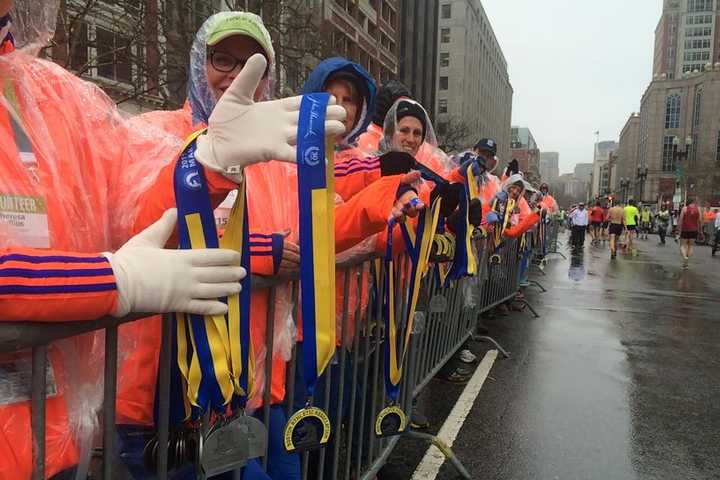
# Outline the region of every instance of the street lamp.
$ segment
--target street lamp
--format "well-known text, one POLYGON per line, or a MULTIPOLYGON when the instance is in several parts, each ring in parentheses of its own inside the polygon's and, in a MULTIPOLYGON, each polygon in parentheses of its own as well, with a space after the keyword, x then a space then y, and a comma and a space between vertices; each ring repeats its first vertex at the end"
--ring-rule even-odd
POLYGON ((684 180, 684 186, 680 195, 684 195, 684 204, 687 200, 687 178, 684 172, 683 163, 687 158, 693 143, 693 138, 689 135, 685 138, 685 150, 679 150, 680 140, 676 135, 673 139, 673 161, 675 169, 675 174, 678 185, 680 180, 684 180))
POLYGON ((630 179, 623 176, 620 180, 620 185, 622 194, 623 202, 624 203, 628 202, 627 201, 627 196, 628 190, 630 183, 630 179))
POLYGON ((644 185, 648 174, 648 170, 647 166, 643 167, 638 166, 637 173, 636 177, 639 184, 640 189, 639 198, 640 203, 644 202, 643 201, 644 191, 644 185))

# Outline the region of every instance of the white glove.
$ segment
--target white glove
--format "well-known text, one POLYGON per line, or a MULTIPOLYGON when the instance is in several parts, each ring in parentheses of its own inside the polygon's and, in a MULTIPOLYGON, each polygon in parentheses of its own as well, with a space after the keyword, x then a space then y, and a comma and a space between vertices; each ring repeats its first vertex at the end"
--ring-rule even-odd
MULTIPOLYGON (((246 63, 244 67, 218 102, 209 118, 207 133, 197 139, 196 159, 209 169, 220 172, 238 184, 242 179, 242 170, 245 166, 263 161, 278 160, 295 163, 296 157, 295 147, 302 95, 278 100, 255 103, 253 99, 254 93, 266 69, 266 59, 260 54, 254 54, 246 63)), ((343 121, 347 113, 342 106, 330 104, 326 109, 325 135, 334 137, 345 132, 343 121)))
POLYGON ((177 217, 176 208, 165 212, 159 220, 122 246, 115 254, 105 253, 112 267, 118 290, 118 308, 113 316, 122 317, 132 312, 143 313, 157 313, 178 312, 205 315, 225 314, 228 306, 217 299, 237 293, 241 290, 239 281, 246 276, 246 270, 240 266, 241 256, 239 252, 225 249, 174 250, 162 248, 175 229, 177 217))

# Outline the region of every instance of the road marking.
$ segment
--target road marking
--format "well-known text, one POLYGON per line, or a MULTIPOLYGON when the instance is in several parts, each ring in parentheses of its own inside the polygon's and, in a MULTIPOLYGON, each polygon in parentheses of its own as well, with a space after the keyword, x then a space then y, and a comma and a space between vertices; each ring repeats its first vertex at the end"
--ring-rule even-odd
MULTIPOLYGON (((443 442, 449 447, 452 446, 472 407, 498 355, 498 350, 490 350, 486 354, 460 396, 437 436, 443 442)), ((442 465, 445 461, 445 457, 437 447, 431 445, 413 474, 412 480, 431 480, 436 478, 442 465)))

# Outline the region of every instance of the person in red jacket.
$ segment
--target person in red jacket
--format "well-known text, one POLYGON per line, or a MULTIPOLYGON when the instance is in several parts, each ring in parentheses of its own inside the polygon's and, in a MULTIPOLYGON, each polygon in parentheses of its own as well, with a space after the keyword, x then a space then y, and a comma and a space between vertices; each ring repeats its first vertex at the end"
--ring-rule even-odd
MULTIPOLYGON (((178 153, 177 142, 148 131, 135 131, 123 120, 110 100, 96 88, 55 65, 28 54, 52 37, 50 27, 56 19, 57 3, 43 2, 43 11, 20 10, 25 28, 18 37, 27 41, 33 32, 40 36, 23 51, 14 51, 3 37, 3 54, 0 58, 0 131, 0 240, 0 309, 3 321, 92 320, 107 314, 123 316, 131 312, 184 312, 202 314, 221 314, 228 308, 216 299, 239 291, 239 281, 244 275, 237 252, 221 250, 176 251, 162 249, 175 228, 175 212, 157 206, 163 198, 144 194, 145 190, 173 189, 166 176, 148 176, 145 167, 157 158, 172 162, 178 153), (157 208, 156 223, 143 225, 143 231, 114 254, 97 252, 109 251, 128 239, 133 216, 146 208, 157 208)), ((51 476, 76 465, 81 459, 76 436, 80 425, 92 424, 97 405, 82 403, 86 410, 78 410, 67 394, 67 388, 88 393, 99 383, 93 373, 95 338, 91 336, 49 347, 54 384, 47 402, 46 475, 51 476), (64 361, 73 360, 78 369, 63 369, 64 361)), ((267 148, 280 159, 289 139, 270 127, 260 137, 252 132, 260 117, 280 104, 257 107, 238 99, 237 91, 246 87, 240 82, 229 85, 227 101, 217 107, 233 120, 212 127, 198 144, 197 161, 207 167, 211 185, 235 185, 239 179, 225 168, 267 160, 260 151, 267 148), (220 137, 233 130, 238 147, 227 146, 220 137), (252 135, 252 144, 242 135, 252 135)), ((32 461, 28 402, 23 393, 0 404, 0 479, 30 479, 32 461)), ((292 123, 293 109, 288 102, 282 103, 288 121, 292 123)), ((2 358, 23 366, 22 353, 2 358)), ((0 2, 0 18, 6 15, 12 3, 0 2)))

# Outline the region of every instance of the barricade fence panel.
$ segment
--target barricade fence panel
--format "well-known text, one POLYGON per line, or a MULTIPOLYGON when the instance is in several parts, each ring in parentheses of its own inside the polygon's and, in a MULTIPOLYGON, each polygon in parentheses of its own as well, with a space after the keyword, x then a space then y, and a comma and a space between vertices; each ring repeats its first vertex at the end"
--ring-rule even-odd
MULTIPOLYGON (((329 444, 318 450, 300 455, 302 479, 343 479, 372 478, 386 461, 400 437, 378 438, 374 432, 378 413, 392 403, 385 389, 385 350, 387 337, 382 305, 387 283, 384 262, 373 256, 337 265, 338 339, 334 359, 318 382, 312 403, 327 412, 333 428, 329 444)), ((409 422, 413 400, 473 333, 479 314, 513 298, 519 288, 518 271, 523 241, 505 238, 498 247, 491 239, 482 238, 473 242, 478 263, 477 275, 441 285, 433 263, 424 277, 413 324, 408 323, 410 262, 404 254, 398 258, 394 274, 397 338, 404 339, 407 332, 409 344, 397 404, 406 414, 409 422)), ((0 354, 32 347, 32 431, 35 441, 33 478, 45 478, 45 427, 47 351, 53 341, 87 332, 105 330, 104 400, 102 408, 103 478, 124 478, 116 467, 115 401, 118 360, 118 320, 107 318, 96 321, 68 324, 0 323, 0 354)), ((281 373, 272 368, 281 352, 275 340, 282 336, 276 330, 276 297, 289 291, 293 320, 298 318, 298 285, 294 279, 254 279, 254 288, 268 290, 268 298, 263 371, 262 407, 254 413, 264 422, 266 429, 277 428, 278 414, 285 421, 306 403, 304 387, 298 376, 302 371, 302 343, 293 344, 285 368, 285 402, 272 405, 273 376, 281 373)), ((176 426, 169 425, 171 352, 172 322, 168 315, 162 321, 162 345, 159 357, 157 401, 157 478, 172 478, 168 457, 168 446, 176 426)), ((265 469, 272 460, 270 453, 260 460, 265 469)), ((201 433, 209 428, 207 415, 200 426, 201 433)))

